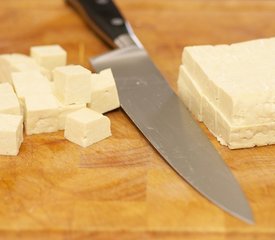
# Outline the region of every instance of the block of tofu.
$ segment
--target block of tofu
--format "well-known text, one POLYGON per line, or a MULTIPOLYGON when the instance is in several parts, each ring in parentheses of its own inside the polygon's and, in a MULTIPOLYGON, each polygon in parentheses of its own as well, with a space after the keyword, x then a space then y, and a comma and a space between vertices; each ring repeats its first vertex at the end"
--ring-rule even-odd
POLYGON ((31 47, 30 52, 31 57, 41 66, 51 71, 55 68, 61 66, 65 66, 66 64, 67 59, 67 55, 66 51, 60 46, 58 45, 46 45, 42 46, 35 46, 31 47))
POLYGON ((94 73, 91 78, 91 85, 92 87, 90 104, 89 102, 88 107, 98 112, 103 113, 113 110, 119 107, 120 105, 118 94, 114 78, 111 69, 105 69, 98 74, 94 73))
POLYGON ((8 155, 15 156, 18 154, 20 146, 23 141, 23 117, 19 115, 3 114, 1 112, 0 117, 0 155, 8 155))
POLYGON ((66 139, 83 147, 87 147, 110 136, 111 136, 110 121, 107 117, 99 113, 88 108, 83 108, 68 115, 66 120, 65 127, 64 135, 66 139))
POLYGON ((12 82, 12 73, 17 72, 29 71, 36 70, 40 72, 46 77, 50 80, 51 80, 51 72, 43 67, 38 65, 31 57, 21 54, 14 53, 16 54, 4 54, 0 55, 0 82, 12 82))
POLYGON ((180 68, 178 83, 179 95, 182 99, 188 108, 198 120, 203 121, 208 128, 217 138, 222 143, 232 149, 266 145, 275 143, 274 131, 275 107, 275 71, 273 65, 275 58, 275 38, 251 41, 230 45, 188 47, 183 54, 183 64, 180 68))
POLYGON ((79 65, 66 65, 68 66, 59 67, 55 68, 53 72, 54 85, 55 93, 58 98, 62 103, 66 105, 71 104, 85 104, 90 102, 91 90, 91 72, 87 69, 79 65))
POLYGON ((25 131, 27 135, 42 133, 54 132, 59 130, 59 124, 58 120, 59 110, 59 105, 57 100, 55 96, 51 93, 46 94, 34 94, 25 96, 25 100, 24 111, 25 111, 24 116, 25 131))
POLYGON ((9 83, 1 83, 0 86, 0 113, 12 114, 21 115, 21 111, 19 101, 12 87, 9 83))

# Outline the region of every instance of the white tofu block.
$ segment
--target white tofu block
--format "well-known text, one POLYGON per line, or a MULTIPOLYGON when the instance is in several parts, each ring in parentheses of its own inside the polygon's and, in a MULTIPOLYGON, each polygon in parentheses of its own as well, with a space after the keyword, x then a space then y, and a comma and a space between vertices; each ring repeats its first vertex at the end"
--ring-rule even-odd
POLYGON ((60 102, 59 101, 59 106, 58 123, 58 129, 60 130, 64 130, 65 128, 65 122, 67 115, 75 111, 79 110, 83 108, 86 108, 86 104, 73 104, 65 105, 60 102))
POLYGON ((66 52, 61 46, 57 45, 47 45, 43 46, 35 46, 31 47, 30 52, 31 57, 34 58, 37 63, 41 66, 51 71, 55 68, 61 66, 65 66, 66 64, 67 58, 67 54, 66 52))
POLYGON ((188 70, 183 66, 181 66, 178 83, 179 96, 190 110, 195 116, 201 116, 201 119, 208 128, 217 138, 219 142, 223 145, 227 145, 231 149, 245 148, 250 147, 257 146, 261 146, 269 144, 275 144, 275 122, 268 122, 263 124, 247 125, 240 126, 232 124, 226 117, 223 113, 223 109, 219 109, 205 96, 200 87, 188 72, 188 70), (198 106, 191 105, 190 102, 196 102, 200 107, 202 113, 198 114, 198 106), (198 97, 198 93, 202 95, 198 97))
POLYGON ((29 95, 25 96, 25 119, 24 121, 26 134, 29 135, 33 134, 53 132, 58 131, 59 127, 58 117, 59 113, 59 105, 57 100, 54 95, 49 93, 50 94, 37 94, 29 95))
POLYGON ((66 139, 83 147, 87 147, 110 136, 111 136, 110 121, 107 117, 99 113, 88 108, 84 108, 67 115, 67 119, 66 119, 64 135, 66 139))
POLYGON ((31 71, 36 70, 40 72, 50 80, 51 78, 51 72, 48 70, 38 65, 31 57, 22 54, 18 54, 16 53, 14 54, 4 54, 0 55, 0 81, 3 82, 12 82, 12 73, 17 72, 31 71))
POLYGON ((23 117, 19 115, 2 114, 1 112, 0 117, 0 155, 10 155, 14 156, 18 154, 20 146, 23 141, 23 117))
POLYGON ((185 90, 179 90, 180 96, 193 113, 198 111, 196 106, 191 106, 191 102, 198 101, 197 105, 201 107, 202 120, 210 130, 218 139, 222 144, 228 145, 231 149, 266 145, 275 143, 274 131, 275 109, 275 70, 274 66, 275 58, 275 38, 256 40, 229 45, 203 46, 188 47, 184 49, 183 56, 183 62, 187 71, 185 75, 180 72, 178 84, 179 88, 187 87, 185 90), (188 93, 183 96, 184 91, 188 93))
POLYGON ((111 69, 106 69, 97 74, 92 74, 91 83, 92 88, 91 95, 91 99, 89 104, 88 105, 89 108, 98 112, 103 113, 113 110, 119 107, 120 105, 118 94, 114 78, 111 69))
POLYGON ((0 85, 0 113, 12 114, 21 115, 21 111, 19 101, 12 87, 9 83, 3 83, 1 84, 0 85))
POLYGON ((69 66, 58 67, 54 69, 53 74, 55 93, 58 98, 62 103, 66 105, 71 104, 85 104, 90 102, 91 90, 91 72, 87 69, 79 65, 67 65, 69 66))

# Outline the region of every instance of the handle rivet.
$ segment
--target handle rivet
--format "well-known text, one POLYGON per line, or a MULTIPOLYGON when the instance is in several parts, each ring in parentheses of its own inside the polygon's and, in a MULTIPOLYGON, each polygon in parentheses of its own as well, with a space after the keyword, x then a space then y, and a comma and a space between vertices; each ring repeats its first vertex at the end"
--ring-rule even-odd
POLYGON ((104 5, 108 3, 110 1, 108 0, 96 0, 96 3, 100 5, 104 5))
POLYGON ((111 24, 114 26, 119 26, 123 25, 124 22, 122 18, 112 18, 111 20, 111 24))

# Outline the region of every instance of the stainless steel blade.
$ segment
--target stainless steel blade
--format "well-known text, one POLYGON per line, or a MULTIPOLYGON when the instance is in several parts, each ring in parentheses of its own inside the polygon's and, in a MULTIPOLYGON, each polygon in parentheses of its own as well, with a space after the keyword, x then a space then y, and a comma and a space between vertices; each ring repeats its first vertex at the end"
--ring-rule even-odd
POLYGON ((247 201, 239 185, 224 162, 200 128, 193 119, 191 115, 177 96, 172 90, 148 56, 145 50, 137 47, 128 47, 105 54, 91 60, 92 66, 98 71, 111 67, 116 81, 121 105, 123 109, 149 141, 170 165, 189 183, 204 196, 231 214, 249 223, 253 223, 253 217, 247 201))

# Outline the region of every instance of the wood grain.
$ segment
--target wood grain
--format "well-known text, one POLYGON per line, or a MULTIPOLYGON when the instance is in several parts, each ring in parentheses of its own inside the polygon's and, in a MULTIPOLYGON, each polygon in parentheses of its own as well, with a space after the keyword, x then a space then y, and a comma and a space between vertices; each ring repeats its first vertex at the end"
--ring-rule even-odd
MULTIPOLYGON (((248 225, 230 216, 209 202, 195 191, 171 169, 149 144, 122 111, 119 109, 107 114, 111 118, 113 136, 86 149, 81 148, 64 140, 62 131, 56 133, 26 136, 19 155, 15 157, 0 157, 0 239, 169 239, 275 239, 275 146, 261 147, 243 150, 230 150, 220 145, 201 123, 200 125, 239 181, 252 207, 256 221, 256 225, 248 225)), ((275 23, 272 19, 275 15, 275 1, 261 0, 246 1, 190 0, 135 0, 116 0, 117 4, 132 24, 138 36, 173 89, 176 90, 176 81, 183 47, 188 45, 229 43, 258 38, 275 36, 275 23)), ((68 51, 69 62, 81 64, 89 68, 87 58, 108 51, 107 47, 91 32, 74 11, 59 0, 38 1, 34 0, 0 1, 0 53, 15 52, 28 53, 30 46, 55 43, 60 44, 68 51)))

